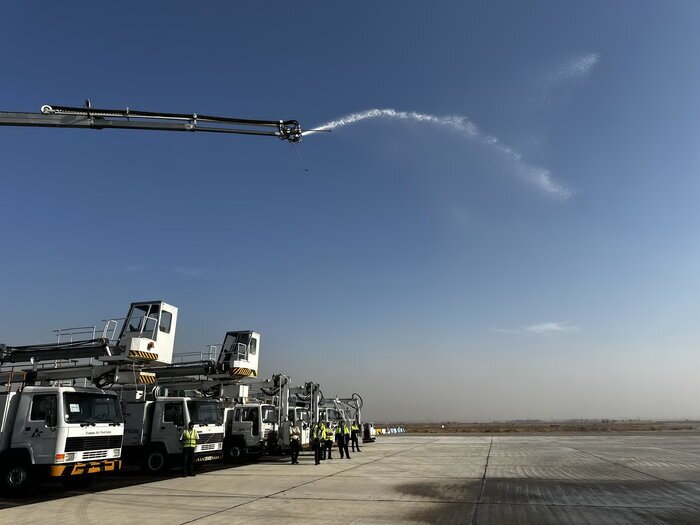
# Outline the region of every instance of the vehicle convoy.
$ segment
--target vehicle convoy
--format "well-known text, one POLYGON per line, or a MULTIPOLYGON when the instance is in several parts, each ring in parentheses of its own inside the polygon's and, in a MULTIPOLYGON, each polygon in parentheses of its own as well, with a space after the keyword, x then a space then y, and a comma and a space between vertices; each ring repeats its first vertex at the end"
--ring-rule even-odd
POLYGON ((140 370, 144 362, 154 362, 172 355, 172 336, 175 329, 177 309, 160 302, 133 303, 118 339, 113 339, 121 320, 105 320, 102 336, 96 339, 97 327, 57 330, 57 343, 28 346, 14 346, 0 345, 0 384, 6 388, 0 395, 0 474, 3 485, 12 492, 25 491, 43 476, 86 482, 90 474, 120 469, 124 423, 118 396, 107 388, 117 384, 134 384, 153 381, 154 376, 140 370), (73 340, 74 335, 92 333, 92 339, 73 340), (139 328, 133 329, 138 317, 139 328))
MULTIPOLYGON (((158 386, 166 397, 184 396, 218 401, 222 410, 224 423, 223 440, 223 457, 230 461, 259 458, 264 453, 284 452, 289 449, 289 418, 293 417, 300 422, 302 446, 308 448, 311 421, 318 417, 320 400, 322 395, 316 382, 291 388, 289 378, 280 373, 267 380, 255 380, 258 374, 260 343, 260 333, 253 331, 232 331, 227 332, 217 358, 184 361, 167 366, 145 368, 155 375, 158 386)), ((180 354, 183 358, 193 354, 180 354)))

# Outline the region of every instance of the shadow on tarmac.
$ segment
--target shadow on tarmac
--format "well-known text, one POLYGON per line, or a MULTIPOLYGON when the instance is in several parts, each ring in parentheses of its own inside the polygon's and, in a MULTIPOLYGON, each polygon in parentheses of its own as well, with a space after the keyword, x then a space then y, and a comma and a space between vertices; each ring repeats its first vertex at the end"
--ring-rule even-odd
MULTIPOLYGON (((25 495, 19 496, 8 495, 4 490, 0 490, 0 509, 14 508, 48 501, 86 494, 92 494, 114 489, 139 485, 169 479, 181 475, 182 469, 178 467, 173 467, 168 474, 157 476, 144 474, 138 467, 128 466, 116 473, 107 473, 91 476, 90 484, 82 488, 72 488, 64 486, 59 479, 47 478, 25 495)), ((215 472, 221 470, 235 468, 255 463, 255 461, 237 463, 212 463, 204 465, 198 468, 197 473, 215 472)), ((262 457, 259 462, 272 463, 289 463, 289 456, 262 457)))

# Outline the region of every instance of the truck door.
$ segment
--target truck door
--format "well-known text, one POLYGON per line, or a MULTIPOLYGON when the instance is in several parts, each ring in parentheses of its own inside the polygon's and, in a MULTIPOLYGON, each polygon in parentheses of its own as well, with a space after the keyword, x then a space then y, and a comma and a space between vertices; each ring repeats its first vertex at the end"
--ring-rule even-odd
POLYGON ((182 452, 182 445, 180 441, 180 437, 185 426, 185 422, 184 401, 158 402, 161 406, 161 410, 156 410, 155 416, 153 422, 154 427, 152 441, 156 442, 160 442, 164 444, 168 453, 170 454, 182 452))
POLYGON ((31 400, 31 405, 23 433, 26 442, 30 444, 36 464, 50 464, 54 463, 56 447, 58 416, 58 398, 57 394, 35 394, 31 400))

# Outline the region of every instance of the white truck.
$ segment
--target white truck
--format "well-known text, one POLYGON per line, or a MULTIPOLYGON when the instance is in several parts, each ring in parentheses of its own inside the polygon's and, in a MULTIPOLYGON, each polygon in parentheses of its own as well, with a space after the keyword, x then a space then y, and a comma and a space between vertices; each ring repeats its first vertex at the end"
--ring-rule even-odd
POLYGON ((276 374, 268 381, 251 385, 249 393, 242 401, 232 404, 228 410, 228 417, 231 421, 227 434, 233 443, 230 449, 236 453, 229 455, 229 459, 239 459, 246 456, 255 459, 264 453, 268 454, 283 453, 290 451, 290 440, 289 427, 293 419, 301 430, 300 443, 302 450, 311 448, 310 432, 312 423, 318 421, 319 405, 322 396, 318 383, 308 382, 303 386, 290 387, 290 378, 283 374, 276 374))
MULTIPOLYGON (((215 359, 210 354, 206 360, 200 353, 199 360, 177 362, 166 366, 147 367, 147 371, 154 374, 159 389, 155 397, 156 405, 154 410, 153 436, 163 432, 175 432, 181 424, 172 425, 173 421, 158 415, 157 403, 174 403, 176 399, 183 404, 183 413, 191 413, 191 407, 207 407, 209 414, 205 427, 198 428, 202 445, 202 457, 222 456, 228 459, 240 457, 246 449, 246 443, 257 445, 263 424, 261 418, 246 411, 243 421, 239 410, 238 421, 234 421, 235 407, 247 396, 248 388, 243 382, 257 376, 258 366, 260 334, 253 331, 231 331, 226 333, 224 341, 215 359), (219 407, 221 421, 212 423, 213 406, 219 407), (162 423, 159 429, 155 423, 156 419, 162 423)), ((151 470, 160 464, 159 455, 170 454, 171 447, 160 445, 156 447, 150 446, 146 459, 147 469, 151 470)), ((186 424, 188 415, 183 419, 178 419, 179 423, 186 424)), ((128 406, 124 409, 127 414, 132 413, 132 408, 128 406)), ((184 359, 193 354, 179 354, 184 359)), ((129 436, 129 425, 127 424, 127 436, 129 436)), ((263 416, 269 415, 264 411, 263 416)))
POLYGON ((59 478, 69 483, 75 480, 86 481, 86 476, 96 473, 119 470, 124 426, 118 398, 114 393, 95 388, 48 386, 25 386, 17 390, 0 393, 0 476, 5 487, 11 492, 24 492, 43 477, 47 476, 59 478))
POLYGON ((124 430, 122 413, 118 396, 102 386, 152 380, 152 375, 142 373, 140 368, 144 362, 152 361, 172 351, 177 309, 159 301, 147 303, 133 303, 129 312, 146 310, 143 316, 143 327, 149 329, 150 333, 123 330, 119 339, 112 340, 120 320, 106 320, 100 338, 96 326, 54 331, 59 339, 53 344, 22 346, 0 345, 0 383, 5 391, 0 394, 0 481, 11 492, 24 492, 45 476, 56 477, 68 482, 87 482, 91 474, 117 470, 121 467, 121 455, 124 430), (90 333, 92 338, 76 340, 75 336, 90 333))
POLYGON ((138 463, 145 472, 152 474, 162 474, 173 466, 181 466, 183 461, 183 450, 180 438, 183 430, 192 422, 199 438, 195 451, 195 464, 218 460, 222 458, 224 432, 222 412, 218 400, 192 397, 172 397, 159 395, 160 387, 155 387, 151 392, 146 394, 140 389, 122 391, 122 397, 125 425, 123 450, 126 463, 138 463))

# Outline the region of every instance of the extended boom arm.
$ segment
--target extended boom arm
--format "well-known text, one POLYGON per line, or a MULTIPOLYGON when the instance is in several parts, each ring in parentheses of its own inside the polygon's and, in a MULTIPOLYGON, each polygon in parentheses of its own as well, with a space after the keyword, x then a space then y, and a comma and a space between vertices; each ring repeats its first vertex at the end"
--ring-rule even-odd
POLYGON ((301 142, 302 132, 299 122, 295 120, 284 120, 275 121, 233 118, 192 114, 163 113, 129 110, 98 109, 90 107, 90 103, 86 100, 86 108, 75 107, 43 105, 40 113, 0 112, 0 126, 56 127, 65 128, 114 129, 131 129, 165 131, 197 131, 217 133, 228 133, 277 137, 292 143, 301 142))

